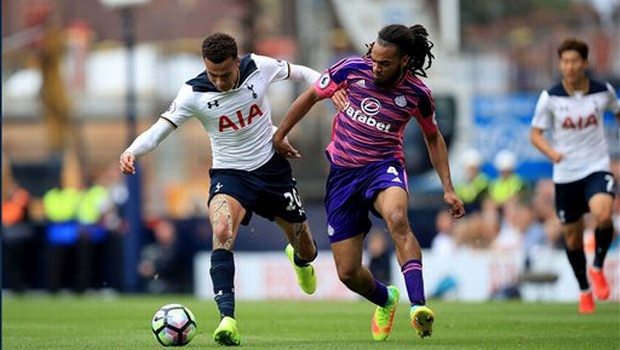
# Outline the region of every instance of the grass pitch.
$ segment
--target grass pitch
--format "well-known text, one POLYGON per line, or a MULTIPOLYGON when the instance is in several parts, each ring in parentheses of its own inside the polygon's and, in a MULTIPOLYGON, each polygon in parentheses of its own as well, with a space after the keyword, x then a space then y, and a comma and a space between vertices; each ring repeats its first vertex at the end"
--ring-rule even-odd
MULTIPOLYGON (((409 324, 407 304, 401 303, 396 315, 394 328, 386 342, 374 343, 370 333, 370 320, 374 307, 367 301, 351 302, 313 301, 253 302, 238 302, 236 315, 242 336, 242 349, 300 349, 304 350, 355 349, 512 349, 595 349, 599 350, 620 349, 620 303, 598 303, 596 313, 592 315, 578 315, 575 304, 552 304, 512 302, 466 303, 432 301, 428 304, 437 312, 434 333, 431 338, 419 339, 409 324)), ((51 296, 4 296, 2 303, 2 349, 14 350, 25 349, 89 349, 94 350, 127 349, 136 350, 161 348, 150 330, 150 320, 160 306, 174 302, 181 303, 189 307, 198 319, 198 333, 187 349, 220 348, 211 339, 218 320, 215 303, 208 300, 198 300, 190 296, 123 296, 111 298, 51 296)))

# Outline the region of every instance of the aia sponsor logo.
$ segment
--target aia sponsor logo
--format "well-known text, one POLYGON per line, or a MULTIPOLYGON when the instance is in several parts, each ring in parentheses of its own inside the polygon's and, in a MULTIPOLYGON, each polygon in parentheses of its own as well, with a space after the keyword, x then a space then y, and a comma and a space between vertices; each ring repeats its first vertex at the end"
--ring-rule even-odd
POLYGON ((598 126, 598 120, 595 115, 591 115, 587 117, 566 117, 562 123, 562 128, 564 129, 581 130, 591 126, 596 127, 598 126))
POLYGON ((264 113, 257 104, 253 104, 249 109, 245 115, 241 110, 237 110, 233 116, 223 115, 219 117, 219 132, 227 131, 225 130, 232 129, 236 131, 252 124, 255 118, 262 116, 264 113))

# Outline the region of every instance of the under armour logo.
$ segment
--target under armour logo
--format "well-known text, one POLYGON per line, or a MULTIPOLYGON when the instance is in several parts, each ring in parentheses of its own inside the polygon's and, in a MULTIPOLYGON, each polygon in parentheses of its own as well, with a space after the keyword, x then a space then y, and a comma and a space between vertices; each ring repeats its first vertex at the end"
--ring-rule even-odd
POLYGON ((210 101, 207 103, 207 107, 210 109, 214 107, 219 107, 219 103, 218 100, 214 100, 216 101, 210 101))
POLYGON ((219 191, 223 186, 222 184, 218 182, 215 187, 216 187, 214 192, 219 192, 219 191))
POLYGON ((253 86, 254 85, 247 85, 246 88, 252 92, 252 97, 256 99, 257 97, 257 93, 254 91, 253 86))

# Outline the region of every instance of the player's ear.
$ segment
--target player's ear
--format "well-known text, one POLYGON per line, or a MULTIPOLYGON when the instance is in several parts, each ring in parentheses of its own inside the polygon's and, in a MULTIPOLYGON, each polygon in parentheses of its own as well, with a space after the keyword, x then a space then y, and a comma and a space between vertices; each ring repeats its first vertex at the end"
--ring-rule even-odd
POLYGON ((400 63, 402 68, 406 67, 410 59, 410 56, 406 54, 402 55, 400 63))

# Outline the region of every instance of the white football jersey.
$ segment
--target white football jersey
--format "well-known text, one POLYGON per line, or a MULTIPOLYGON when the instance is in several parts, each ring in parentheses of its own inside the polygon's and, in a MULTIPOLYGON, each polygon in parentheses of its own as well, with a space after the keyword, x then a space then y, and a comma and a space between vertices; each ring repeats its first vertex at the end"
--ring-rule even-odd
POLYGON ((586 94, 577 92, 572 95, 567 93, 561 83, 556 85, 549 89, 542 92, 538 100, 531 126, 550 131, 550 141, 555 150, 563 154, 562 160, 553 166, 553 182, 558 183, 567 183, 577 181, 597 171, 610 171, 610 158, 604 132, 603 115, 607 109, 616 114, 620 112, 620 108, 614 88, 608 83, 590 80, 590 89, 586 94))
POLYGON ((192 117, 199 120, 209 135, 212 151, 213 162, 212 167, 218 169, 235 169, 252 171, 266 163, 273 155, 275 151, 272 141, 273 134, 271 109, 267 94, 268 87, 271 83, 287 79, 290 73, 290 68, 288 62, 254 54, 247 54, 240 59, 240 85, 227 92, 219 92, 208 78, 205 72, 186 82, 181 88, 170 107, 161 116, 171 122, 177 127, 192 117))

